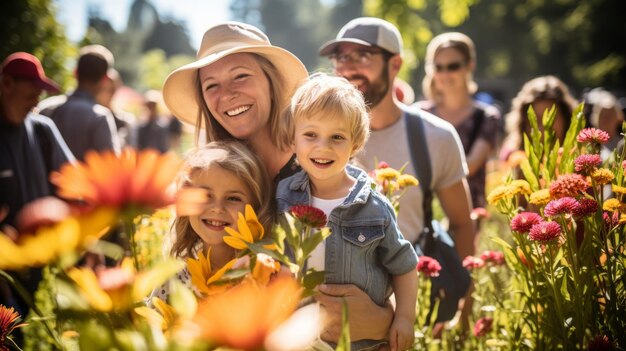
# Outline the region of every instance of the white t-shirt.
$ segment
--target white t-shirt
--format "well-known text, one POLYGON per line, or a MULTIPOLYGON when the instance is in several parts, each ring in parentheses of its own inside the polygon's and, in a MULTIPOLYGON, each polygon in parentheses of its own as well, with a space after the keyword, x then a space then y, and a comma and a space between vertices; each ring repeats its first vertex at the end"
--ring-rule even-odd
MULTIPOLYGON (((467 166, 462 145, 454 127, 448 122, 427 112, 423 112, 423 124, 431 165, 431 188, 435 194, 439 189, 444 189, 462 180, 468 173, 467 166)), ((399 169, 408 162, 404 173, 413 175, 417 178, 416 168, 420 165, 412 165, 404 114, 398 121, 386 128, 379 130, 372 130, 364 149, 356 156, 357 160, 367 172, 376 168, 375 160, 384 161, 392 168, 399 169)), ((398 215, 398 223, 403 236, 412 243, 416 242, 417 237, 423 228, 423 213, 422 200, 423 196, 420 186, 410 187, 400 200, 400 209, 398 215)))
MULTIPOLYGON (((325 241, 317 246, 313 251, 307 262, 309 268, 313 268, 318 271, 323 271, 325 267, 324 263, 325 261, 325 241)), ((328 218, 332 210, 338 206, 343 203, 347 196, 341 198, 335 199, 323 199, 312 196, 312 206, 318 208, 324 212, 327 218, 328 218)))

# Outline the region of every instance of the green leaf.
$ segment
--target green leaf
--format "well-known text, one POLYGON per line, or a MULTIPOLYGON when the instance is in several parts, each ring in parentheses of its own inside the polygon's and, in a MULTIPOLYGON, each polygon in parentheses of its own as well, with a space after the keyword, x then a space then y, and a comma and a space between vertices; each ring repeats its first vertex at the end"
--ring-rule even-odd
POLYGON ((524 176, 524 177, 529 184, 532 190, 535 191, 539 190, 540 188, 539 182, 528 159, 525 159, 521 162, 520 167, 524 176))
POLYGON ((170 284, 170 294, 167 301, 176 311, 180 315, 186 318, 190 318, 194 316, 197 308, 197 300, 192 290, 187 287, 184 283, 177 279, 173 279, 169 282, 170 284))
POLYGON ((336 347, 335 351, 350 351, 351 349, 350 333, 348 319, 348 311, 347 304, 344 299, 342 306, 342 331, 336 347))
POLYGON ((304 275, 302 283, 306 290, 313 290, 320 284, 324 282, 325 272, 323 271, 316 271, 312 269, 311 269, 307 271, 308 272, 304 275))

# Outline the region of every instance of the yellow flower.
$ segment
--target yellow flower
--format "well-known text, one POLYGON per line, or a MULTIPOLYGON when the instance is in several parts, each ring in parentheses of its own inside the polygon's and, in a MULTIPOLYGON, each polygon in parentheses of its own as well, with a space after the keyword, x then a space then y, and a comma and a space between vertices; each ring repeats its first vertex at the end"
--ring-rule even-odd
POLYGON ((250 205, 245 205, 245 216, 239 213, 237 224, 238 231, 228 227, 223 228, 230 235, 223 238, 224 242, 230 246, 238 250, 243 250, 247 248, 246 243, 253 243, 261 240, 264 236, 264 228, 258 220, 256 214, 250 205))
POLYGON ((623 209, 624 205, 618 200, 614 198, 610 198, 605 201, 602 206, 603 210, 611 212, 617 211, 621 211, 623 209))
POLYGON ((89 268, 73 268, 68 271, 68 275, 75 283, 78 288, 79 292, 93 309, 104 312, 117 311, 126 311, 132 308, 134 303, 141 301, 155 288, 163 284, 184 266, 182 262, 170 259, 157 263, 149 270, 137 273, 130 258, 125 258, 120 267, 102 269, 95 272, 89 268))
POLYGON ((397 181, 398 184, 400 188, 402 188, 410 186, 417 186, 419 183, 417 179, 413 176, 409 174, 404 174, 400 175, 397 181))
POLYGON ((85 162, 79 162, 75 165, 69 164, 62 166, 59 172, 52 173, 51 180, 58 188, 58 193, 61 198, 81 200, 93 205, 106 205, 118 208, 129 206, 134 206, 144 209, 156 209, 173 203, 173 197, 167 191, 168 186, 173 182, 179 170, 180 161, 174 153, 161 154, 155 150, 146 150, 139 152, 127 147, 118 158, 112 151, 105 151, 98 153, 93 151, 86 153, 85 162))
POLYGON ((550 193, 549 189, 542 189, 537 191, 530 194, 530 197, 529 202, 532 204, 542 206, 547 204, 551 200, 550 193))
POLYGON ((391 168, 383 168, 381 169, 377 169, 375 170, 376 180, 381 183, 386 180, 390 180, 388 181, 394 180, 400 176, 401 174, 398 170, 391 168))
POLYGON ((19 269, 25 267, 33 267, 45 265, 62 256, 80 249, 102 236, 113 222, 116 217, 116 211, 105 208, 100 208, 95 211, 79 217, 71 217, 50 226, 41 226, 34 235, 25 235, 15 243, 4 234, 0 234, 0 269, 19 269))
POLYGON ((487 198, 488 203, 492 205, 496 204, 501 200, 509 196, 510 192, 509 186, 505 185, 500 185, 493 189, 490 193, 487 198))
POLYGON ((594 170, 590 177, 598 184, 601 185, 609 184, 615 177, 613 173, 608 169, 604 168, 601 168, 594 170))
POLYGON ((270 256, 265 254, 260 253, 256 255, 256 262, 252 271, 252 278, 258 282, 259 284, 266 285, 269 283, 270 278, 272 274, 277 273, 280 269, 280 263, 276 261, 270 256))
POLYGON ((216 282, 224 275, 226 271, 230 269, 236 261, 236 258, 230 261, 217 271, 213 271, 210 261, 210 249, 208 250, 206 258, 201 251, 198 255, 198 259, 190 258, 186 259, 188 269, 190 273, 193 285, 201 292, 209 296, 223 292, 230 288, 230 285, 222 284, 213 284, 216 282))
POLYGON ((224 346, 229 348, 245 350, 257 350, 262 348, 267 337, 294 312, 300 300, 301 287, 292 277, 279 277, 266 286, 255 284, 245 280, 240 284, 232 288, 226 294, 222 294, 206 299, 200 303, 194 320, 198 325, 202 333, 202 337, 217 346, 224 346))
POLYGON ((511 195, 516 195, 518 194, 527 195, 531 193, 531 189, 529 183, 525 180, 513 180, 509 185, 509 187, 511 195))
POLYGON ((138 307, 134 309, 135 313, 145 318, 149 323, 149 324, 159 326, 161 330, 165 331, 173 327, 175 323, 178 318, 178 316, 174 308, 156 296, 152 298, 152 303, 156 310, 144 306, 142 307, 138 307))
POLYGON ((626 194, 626 187, 619 186, 614 184, 613 183, 611 187, 613 192, 619 194, 623 195, 626 194))

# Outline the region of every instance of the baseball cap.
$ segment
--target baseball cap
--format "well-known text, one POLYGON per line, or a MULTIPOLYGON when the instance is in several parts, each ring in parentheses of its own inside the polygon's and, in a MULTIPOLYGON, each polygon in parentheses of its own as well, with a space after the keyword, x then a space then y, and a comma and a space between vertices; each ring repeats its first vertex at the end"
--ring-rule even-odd
POLYGON ((39 87, 49 92, 58 93, 60 90, 58 84, 46 76, 43 68, 39 60, 34 56, 25 52, 16 52, 7 57, 2 64, 2 74, 18 78, 23 78, 31 80, 39 87))
POLYGON ((327 56, 333 54, 338 46, 343 43, 353 43, 368 46, 376 46, 394 54, 401 54, 403 46, 401 35, 397 28, 391 23, 380 18, 368 17, 362 17, 351 20, 338 33, 336 39, 326 43, 319 49, 319 56, 327 56))

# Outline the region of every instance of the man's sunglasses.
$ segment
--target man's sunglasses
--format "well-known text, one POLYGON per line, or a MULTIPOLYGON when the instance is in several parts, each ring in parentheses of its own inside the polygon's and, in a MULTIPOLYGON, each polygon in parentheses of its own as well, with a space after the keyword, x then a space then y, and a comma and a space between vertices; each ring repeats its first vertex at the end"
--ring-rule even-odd
POLYGON ((458 62, 453 62, 446 65, 437 64, 433 65, 435 66, 435 71, 438 72, 445 72, 443 71, 451 72, 455 72, 465 66, 465 63, 461 61, 456 61, 458 62))

